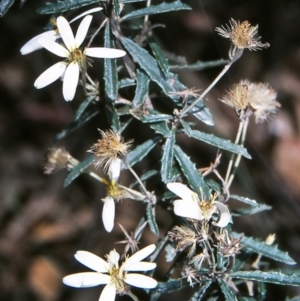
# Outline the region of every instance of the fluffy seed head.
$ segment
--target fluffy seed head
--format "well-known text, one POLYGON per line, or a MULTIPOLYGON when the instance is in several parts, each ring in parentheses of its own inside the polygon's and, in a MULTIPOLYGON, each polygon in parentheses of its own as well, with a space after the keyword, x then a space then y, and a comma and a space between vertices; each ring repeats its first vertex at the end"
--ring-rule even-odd
POLYGON ((62 169, 67 168, 69 171, 73 166, 71 162, 73 158, 63 147, 57 147, 49 149, 46 155, 46 162, 44 168, 44 173, 46 174, 50 174, 62 169))

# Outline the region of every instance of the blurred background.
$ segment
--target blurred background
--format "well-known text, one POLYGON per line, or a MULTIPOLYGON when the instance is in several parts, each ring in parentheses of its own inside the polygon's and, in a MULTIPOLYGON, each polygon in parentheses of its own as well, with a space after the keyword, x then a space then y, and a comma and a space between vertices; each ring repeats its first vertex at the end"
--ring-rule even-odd
MULTIPOLYGON (((59 58, 42 49, 26 56, 21 56, 20 49, 29 39, 40 33, 49 20, 49 16, 36 14, 36 9, 45 3, 41 0, 27 0, 20 9, 20 1, 16 1, 6 15, 0 19, 0 278, 0 300, 7 301, 55 301, 98 300, 102 287, 80 290, 63 287, 61 279, 64 275, 87 270, 74 259, 73 254, 79 249, 88 250, 102 256, 115 247, 122 254, 123 247, 114 243, 125 238, 117 224, 122 224, 129 232, 134 230, 144 210, 144 205, 130 200, 125 200, 118 204, 115 228, 111 234, 104 232, 101 217, 103 203, 99 200, 105 196, 104 186, 84 174, 65 189, 62 184, 68 172, 64 171, 48 176, 43 173, 44 156, 48 148, 58 145, 63 146, 77 159, 81 160, 88 156, 86 152, 100 136, 96 128, 108 127, 102 113, 63 139, 56 141, 55 136, 72 121, 74 113, 83 98, 83 93, 79 87, 74 101, 68 103, 63 100, 61 81, 56 82, 40 90, 36 90, 33 86, 35 79, 59 58)), ((276 233, 276 242, 281 250, 287 251, 300 264, 300 140, 299 130, 300 100, 300 2, 296 0, 247 0, 243 1, 197 0, 182 0, 192 7, 191 11, 174 12, 150 17, 152 24, 165 24, 165 28, 154 29, 153 33, 167 52, 186 58, 188 63, 228 58, 229 41, 219 36, 214 29, 229 22, 230 18, 242 21, 247 20, 253 25, 259 24, 259 33, 262 37, 262 42, 269 42, 271 47, 261 51, 245 51, 243 55, 207 96, 205 101, 214 116, 215 128, 199 124, 198 129, 233 140, 238 126, 238 119, 233 111, 218 101, 232 84, 244 79, 256 82, 267 82, 277 91, 281 109, 268 123, 260 124, 250 123, 246 147, 254 160, 243 161, 230 193, 242 195, 269 205, 274 209, 253 216, 234 218, 234 230, 265 239, 269 233, 276 233)), ((216 149, 197 141, 178 137, 179 144, 186 150, 199 167, 208 166, 216 157, 216 149)), ((186 86, 204 90, 220 71, 221 66, 203 71, 180 71, 179 76, 186 86)), ((135 123, 124 132, 125 140, 135 137, 135 143, 140 144, 154 133, 135 123)), ((300 294, 299 288, 273 286, 266 300, 280 300, 300 294)), ((162 237, 169 228, 172 222, 168 212, 159 209, 157 214, 162 237)), ((159 159, 160 154, 155 148, 144 162, 138 164, 137 171, 149 168, 159 159)), ((141 247, 158 240, 147 228, 141 242, 141 247)), ((186 300, 190 293, 180 294, 165 295, 160 300, 186 300)), ((156 278, 162 281, 165 270, 164 258, 160 258, 156 278)), ((224 174, 229 158, 228 154, 223 154, 219 171, 224 174)), ((125 171, 120 180, 125 186, 133 179, 125 171)), ((102 17, 100 13, 94 16, 93 24, 99 24, 102 17)), ((100 67, 95 75, 102 79, 102 71, 100 67)), ((146 300, 146 295, 139 291, 140 300, 146 300)), ((69 20, 79 12, 66 14, 69 20)), ((130 300, 125 295, 116 300, 130 300)), ((279 265, 269 262, 271 268, 279 265)))

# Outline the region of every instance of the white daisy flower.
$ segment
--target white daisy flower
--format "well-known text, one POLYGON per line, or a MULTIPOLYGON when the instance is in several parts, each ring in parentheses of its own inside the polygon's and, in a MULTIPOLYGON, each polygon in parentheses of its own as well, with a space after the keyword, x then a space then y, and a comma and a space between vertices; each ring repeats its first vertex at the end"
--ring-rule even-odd
POLYGON ((99 301, 114 301, 116 294, 131 294, 130 289, 130 285, 141 288, 150 289, 157 287, 157 281, 150 277, 139 273, 128 273, 131 272, 139 272, 152 270, 156 267, 156 263, 153 263, 141 261, 149 255, 155 250, 156 246, 153 244, 142 249, 134 254, 123 262, 119 268, 119 261, 120 255, 114 250, 110 251, 109 255, 107 255, 107 261, 87 251, 77 251, 75 258, 81 263, 94 271, 95 272, 86 272, 69 275, 63 278, 63 283, 69 286, 80 288, 92 287, 97 285, 106 284, 100 296, 99 301))
POLYGON ((222 202, 214 201, 213 197, 209 202, 204 200, 200 201, 197 194, 191 190, 185 185, 181 183, 175 182, 173 183, 168 183, 167 185, 168 189, 181 198, 181 199, 174 201, 174 213, 179 216, 198 220, 202 221, 203 220, 209 221, 211 218, 213 213, 217 212, 219 215, 219 222, 213 222, 214 225, 220 227, 226 227, 231 220, 231 216, 229 211, 227 207, 222 202))
MULTIPOLYGON (((55 30, 45 31, 45 32, 36 36, 31 39, 25 44, 23 46, 20 50, 21 54, 24 55, 28 54, 35 51, 43 48, 43 46, 37 42, 38 39, 42 37, 50 39, 54 41, 55 41, 61 37, 57 29, 55 30)), ((100 11, 104 8, 98 7, 91 9, 79 15, 74 18, 69 22, 70 24, 75 21, 89 14, 100 11)), ((51 19, 50 21, 56 25, 55 21, 51 19)))
POLYGON ((63 76, 63 96, 66 101, 71 101, 74 97, 79 79, 80 70, 83 71, 86 69, 86 56, 102 58, 118 58, 126 55, 126 52, 122 50, 107 48, 85 48, 83 53, 79 48, 86 36, 89 27, 92 20, 92 16, 88 14, 81 22, 77 31, 75 38, 68 22, 65 18, 61 16, 57 18, 57 26, 62 39, 65 45, 65 47, 48 38, 41 37, 36 41, 39 43, 45 48, 51 52, 66 60, 56 63, 39 76, 33 85, 38 89, 42 88, 50 84, 59 78, 63 76))

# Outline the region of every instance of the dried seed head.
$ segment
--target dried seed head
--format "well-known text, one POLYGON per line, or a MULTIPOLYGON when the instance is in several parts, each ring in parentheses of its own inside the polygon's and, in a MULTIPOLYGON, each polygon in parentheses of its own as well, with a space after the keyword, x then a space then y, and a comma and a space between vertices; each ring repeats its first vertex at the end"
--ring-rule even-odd
POLYGON ((233 257, 237 254, 239 253, 243 246, 241 246, 241 241, 243 237, 243 235, 241 235, 238 239, 234 239, 228 232, 226 229, 224 229, 223 234, 217 235, 216 236, 217 241, 218 239, 218 244, 220 252, 226 257, 233 257))
POLYGON ((44 168, 44 173, 46 174, 50 174, 65 168, 69 170, 73 168, 75 159, 62 147, 57 147, 49 149, 46 155, 46 162, 44 168))
POLYGON ((96 142, 88 151, 89 152, 94 153, 95 159, 93 164, 97 167, 104 165, 104 169, 107 170, 112 161, 118 158, 123 159, 125 158, 131 145, 132 141, 127 142, 125 143, 122 141, 123 139, 120 134, 113 131, 114 130, 105 131, 99 130, 102 136, 103 137, 96 142))
POLYGON ((221 101, 233 108, 237 111, 245 110, 248 104, 247 98, 248 94, 248 87, 247 85, 239 84, 234 84, 227 92, 225 96, 221 99, 219 100, 221 101))

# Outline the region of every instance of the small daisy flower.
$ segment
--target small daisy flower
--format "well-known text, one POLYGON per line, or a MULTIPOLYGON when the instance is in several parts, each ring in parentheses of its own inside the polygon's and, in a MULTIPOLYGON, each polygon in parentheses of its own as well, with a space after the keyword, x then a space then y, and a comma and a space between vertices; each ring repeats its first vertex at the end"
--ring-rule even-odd
MULTIPOLYGON (((55 41, 61 37, 57 28, 56 30, 45 31, 45 32, 34 37, 27 42, 20 50, 21 54, 24 55, 31 53, 35 51, 43 48, 43 46, 36 41, 41 37, 43 37, 55 41)), ((91 9, 79 15, 74 18, 69 22, 70 24, 75 21, 89 14, 100 11, 104 8, 98 7, 91 9)), ((52 22, 56 27, 56 22, 52 19, 50 19, 51 24, 52 22)))
POLYGON ((181 198, 180 200, 175 200, 173 204, 174 206, 174 212, 176 215, 197 220, 202 221, 202 220, 209 221, 214 213, 217 212, 219 215, 219 222, 213 222, 213 225, 220 227, 226 227, 231 220, 231 216, 229 211, 227 207, 223 203, 216 201, 215 202, 213 197, 209 202, 202 200, 200 201, 197 194, 191 190, 185 185, 177 182, 167 184, 168 189, 181 198))
POLYGON ((241 55, 244 49, 257 50, 271 46, 267 43, 261 43, 261 38, 258 34, 258 25, 252 26, 247 20, 241 23, 232 19, 229 21, 229 25, 218 27, 217 26, 216 30, 220 35, 231 40, 233 46, 230 51, 229 54, 230 59, 235 60, 233 59, 238 59, 241 55))
POLYGON ((66 60, 56 63, 39 76, 33 85, 38 89, 42 88, 50 84, 59 78, 63 76, 63 96, 66 101, 71 101, 74 97, 79 79, 79 75, 80 71, 85 72, 86 68, 86 56, 101 58, 118 58, 126 55, 126 52, 122 50, 107 48, 86 48, 82 52, 79 47, 83 42, 87 34, 92 19, 92 15, 87 15, 81 22, 77 31, 75 38, 68 22, 65 18, 61 16, 57 18, 57 27, 65 46, 65 47, 48 38, 42 37, 38 38, 36 41, 49 51, 65 59, 66 60))
POLYGON ((119 266, 119 260, 120 256, 114 249, 107 256, 107 261, 87 251, 77 251, 75 258, 81 263, 94 271, 95 272, 86 272, 69 275, 63 278, 63 283, 69 286, 80 288, 92 287, 104 284, 106 284, 100 296, 99 301, 114 301, 117 294, 122 295, 126 294, 131 295, 130 286, 133 286, 146 289, 151 289, 157 287, 157 281, 150 277, 139 273, 128 273, 131 272, 139 272, 152 270, 156 267, 156 263, 141 261, 148 256, 155 250, 156 246, 152 244, 140 250, 127 259, 119 266))

